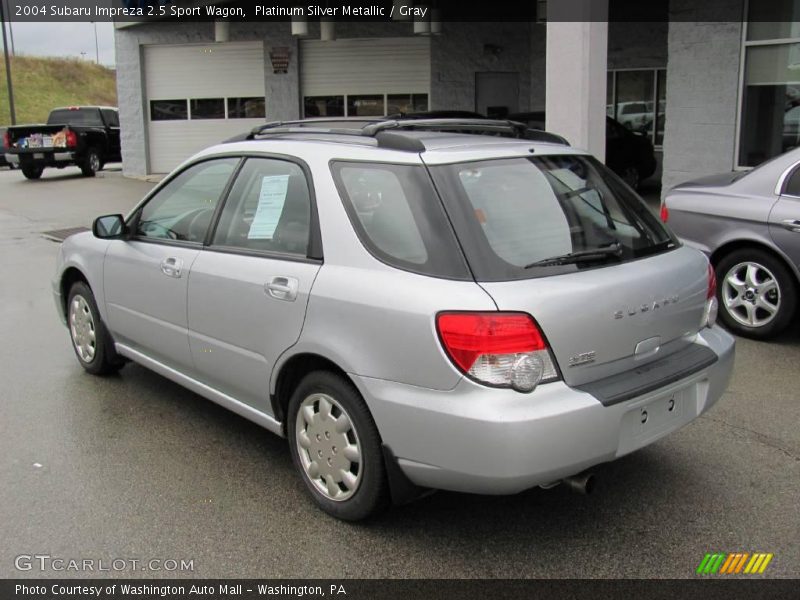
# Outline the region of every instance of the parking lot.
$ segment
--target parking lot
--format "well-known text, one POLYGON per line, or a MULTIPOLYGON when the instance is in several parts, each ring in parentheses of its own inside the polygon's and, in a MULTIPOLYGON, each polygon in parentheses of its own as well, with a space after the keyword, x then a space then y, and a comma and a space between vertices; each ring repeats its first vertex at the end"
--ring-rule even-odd
POLYGON ((77 169, 49 170, 39 182, 27 182, 18 171, 0 170, 0 333, 0 458, 0 577, 59 577, 85 574, 15 569, 16 555, 42 554, 69 559, 193 559, 193 572, 120 571, 118 576, 277 577, 466 577, 691 577, 706 552, 774 552, 766 577, 800 577, 800 396, 800 325, 772 344, 739 339, 734 377, 726 394, 710 412, 675 434, 621 460, 598 467, 596 493, 584 498, 559 487, 551 490, 534 489, 511 497, 472 496, 441 492, 357 526, 334 520, 313 506, 293 469, 285 441, 138 365, 127 365, 117 377, 97 378, 85 374, 78 364, 54 308, 49 288, 58 244, 41 236, 46 230, 89 225, 95 215, 126 211, 154 184, 122 177, 118 169, 104 172, 94 179, 83 179, 77 169))

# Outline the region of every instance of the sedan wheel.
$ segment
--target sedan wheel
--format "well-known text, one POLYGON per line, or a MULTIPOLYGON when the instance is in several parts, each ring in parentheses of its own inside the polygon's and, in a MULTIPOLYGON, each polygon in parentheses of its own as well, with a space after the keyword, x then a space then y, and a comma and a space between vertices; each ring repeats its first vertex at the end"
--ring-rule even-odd
POLYGON ((755 248, 738 250, 724 257, 719 263, 716 268, 719 285, 718 299, 721 308, 720 317, 728 328, 741 335, 758 338, 770 337, 786 327, 791 320, 796 307, 796 295, 794 279, 787 269, 777 258, 765 251, 755 248))
POLYGON ((301 464, 306 475, 319 492, 330 500, 343 501, 351 497, 356 491, 361 481, 362 467, 358 434, 349 416, 339 403, 327 394, 312 394, 301 403, 296 424, 296 435, 297 449, 301 464))
POLYGON ((97 335, 94 320, 89 305, 83 296, 79 295, 74 295, 70 304, 69 319, 70 331, 75 350, 80 360, 86 363, 91 363, 95 356, 97 335))
POLYGON ((74 351, 81 365, 87 372, 98 375, 112 373, 120 369, 124 364, 123 360, 116 352, 110 336, 100 316, 92 291, 86 283, 81 280, 73 284, 68 295, 66 306, 67 323, 74 351))

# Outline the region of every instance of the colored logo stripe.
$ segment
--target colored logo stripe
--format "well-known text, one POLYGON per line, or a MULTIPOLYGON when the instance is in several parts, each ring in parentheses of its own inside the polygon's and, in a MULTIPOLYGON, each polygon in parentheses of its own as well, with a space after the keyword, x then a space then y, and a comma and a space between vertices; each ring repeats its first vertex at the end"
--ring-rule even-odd
POLYGON ((706 553, 703 559, 697 568, 696 574, 737 574, 741 573, 750 574, 759 574, 764 572, 774 555, 771 553, 755 553, 751 555, 750 553, 706 553))

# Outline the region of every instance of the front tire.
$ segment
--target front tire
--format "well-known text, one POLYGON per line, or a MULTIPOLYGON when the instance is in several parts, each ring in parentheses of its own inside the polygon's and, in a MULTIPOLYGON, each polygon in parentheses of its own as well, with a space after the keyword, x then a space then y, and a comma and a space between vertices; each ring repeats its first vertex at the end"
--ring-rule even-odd
POLYGON ((289 403, 287 431, 293 462, 315 503, 331 516, 350 521, 365 519, 383 510, 389 504, 389 491, 381 447, 381 440, 369 410, 353 384, 339 375, 325 371, 317 371, 307 375, 296 388, 289 403))
POLYGON ((100 171, 102 167, 102 157, 99 150, 96 148, 91 148, 87 151, 87 155, 83 162, 80 166, 82 174, 86 177, 94 177, 98 171, 100 171))
POLYGON ((32 180, 38 180, 41 176, 43 172, 44 168, 40 166, 22 166, 21 169, 23 174, 27 179, 32 180))
POLYGON ((71 288, 68 296, 67 307, 67 322, 74 350, 80 364, 88 372, 95 375, 103 375, 118 371, 124 363, 121 357, 115 352, 111 338, 100 316, 92 291, 85 282, 76 282, 71 288))
POLYGON ((765 339, 775 336, 787 327, 796 311, 797 301, 797 292, 795 279, 783 263, 772 254, 758 248, 743 248, 725 256, 717 263, 716 270, 719 308, 719 316, 727 328, 737 334, 756 339, 765 339))

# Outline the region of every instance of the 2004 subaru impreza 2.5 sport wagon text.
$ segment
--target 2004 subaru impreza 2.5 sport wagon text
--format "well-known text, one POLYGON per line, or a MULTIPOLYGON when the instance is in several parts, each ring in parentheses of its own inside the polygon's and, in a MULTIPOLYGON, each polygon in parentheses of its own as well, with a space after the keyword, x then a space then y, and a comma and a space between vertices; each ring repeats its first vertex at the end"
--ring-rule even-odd
MULTIPOLYGON (((92 233, 75 234, 61 245, 53 288, 59 313, 67 325, 79 363, 91 374, 111 373, 132 359, 288 439, 293 460, 315 503, 334 516, 355 521, 428 488, 501 495, 558 482, 647 445, 692 421, 718 401, 728 383, 734 359, 734 339, 716 325, 715 277, 703 253, 682 245, 621 180, 590 155, 565 145, 499 137, 426 130, 426 123, 382 122, 348 130, 326 126, 266 126, 245 141, 222 144, 199 153, 170 174, 125 218, 117 214, 96 219, 92 233)), ((502 124, 482 126, 496 135, 502 124)))

